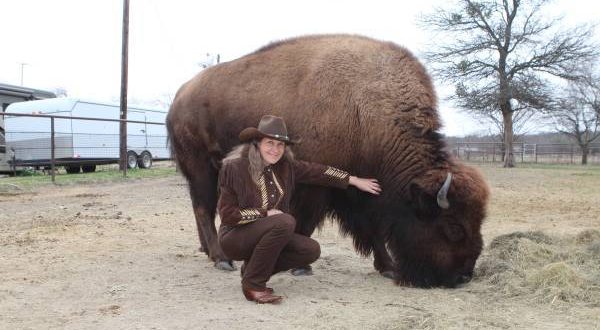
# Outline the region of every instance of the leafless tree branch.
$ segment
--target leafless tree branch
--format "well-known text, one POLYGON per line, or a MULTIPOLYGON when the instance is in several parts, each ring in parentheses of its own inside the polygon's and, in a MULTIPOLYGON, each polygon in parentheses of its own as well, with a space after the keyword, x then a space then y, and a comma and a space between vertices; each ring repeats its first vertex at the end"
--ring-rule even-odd
MULTIPOLYGON (((598 57, 600 48, 591 41, 595 26, 583 25, 572 28, 562 27, 560 18, 548 19, 542 16, 542 9, 550 0, 456 0, 453 8, 439 9, 421 18, 421 23, 427 29, 436 31, 444 37, 435 39, 436 44, 424 54, 436 78, 455 84, 456 90, 451 99, 460 107, 472 113, 499 120, 504 128, 508 154, 512 152, 514 121, 520 112, 543 112, 552 103, 548 85, 548 75, 573 80, 582 79, 580 68, 598 57)), ((530 119, 536 116, 522 116, 520 120, 530 119)), ((509 159, 504 166, 511 166, 509 159)))

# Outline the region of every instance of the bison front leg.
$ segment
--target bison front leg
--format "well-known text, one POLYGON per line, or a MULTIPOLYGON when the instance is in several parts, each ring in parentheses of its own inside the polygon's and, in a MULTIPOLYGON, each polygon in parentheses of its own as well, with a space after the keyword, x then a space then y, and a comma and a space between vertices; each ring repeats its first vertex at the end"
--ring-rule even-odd
MULTIPOLYGON (((295 232, 305 236, 310 237, 318 226, 324 219, 327 207, 331 198, 329 190, 325 188, 301 185, 299 185, 295 194, 294 200, 292 200, 292 212, 296 220, 296 225, 295 232)), ((292 269, 291 274, 295 276, 304 276, 313 274, 311 265, 304 265, 304 266, 292 269)))
POLYGON ((393 279, 395 278, 394 265, 394 260, 390 255, 387 248, 386 243, 386 235, 385 233, 388 229, 379 222, 371 221, 375 227, 375 230, 371 232, 373 236, 371 240, 373 246, 374 264, 374 268, 379 271, 381 275, 387 278, 393 279))
POLYGON ((374 268, 379 271, 381 275, 387 278, 393 279, 395 278, 395 274, 393 270, 393 261, 387 250, 383 237, 376 237, 374 241, 373 247, 374 261, 374 268))

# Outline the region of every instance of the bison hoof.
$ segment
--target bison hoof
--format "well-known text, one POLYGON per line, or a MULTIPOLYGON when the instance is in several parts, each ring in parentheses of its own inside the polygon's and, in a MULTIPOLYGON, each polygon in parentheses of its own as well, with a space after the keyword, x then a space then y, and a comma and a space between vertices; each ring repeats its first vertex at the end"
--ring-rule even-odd
POLYGON ((313 275, 312 269, 310 267, 308 268, 295 268, 291 270, 291 274, 295 276, 308 276, 313 275))
POLYGON ((386 278, 393 279, 395 278, 395 275, 393 271, 384 271, 379 273, 381 274, 381 275, 386 278))
POLYGON ((233 271, 236 269, 232 261, 221 260, 223 261, 219 261, 215 262, 215 268, 226 271, 233 271))

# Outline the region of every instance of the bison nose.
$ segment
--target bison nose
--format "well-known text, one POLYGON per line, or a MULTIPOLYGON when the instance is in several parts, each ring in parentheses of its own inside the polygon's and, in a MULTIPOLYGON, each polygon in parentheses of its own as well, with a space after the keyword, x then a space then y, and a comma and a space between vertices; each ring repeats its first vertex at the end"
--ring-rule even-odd
POLYGON ((471 281, 472 277, 471 275, 464 274, 460 276, 459 275, 458 283, 462 284, 467 283, 471 281))
POLYGON ((459 274, 454 277, 454 287, 460 286, 463 284, 465 284, 471 281, 472 277, 472 275, 468 274, 459 274))

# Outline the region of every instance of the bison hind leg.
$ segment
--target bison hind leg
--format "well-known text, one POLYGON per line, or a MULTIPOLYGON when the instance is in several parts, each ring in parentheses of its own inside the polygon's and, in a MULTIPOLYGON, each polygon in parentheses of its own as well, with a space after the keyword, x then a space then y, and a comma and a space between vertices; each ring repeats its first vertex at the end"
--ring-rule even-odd
POLYGON ((218 172, 211 157, 204 153, 197 151, 195 153, 187 154, 185 158, 181 157, 178 161, 182 173, 188 182, 192 206, 196 222, 201 251, 205 252, 210 259, 215 262, 215 267, 222 270, 233 271, 235 267, 232 261, 225 256, 219 244, 215 225, 215 221, 217 200, 217 186, 218 172))

